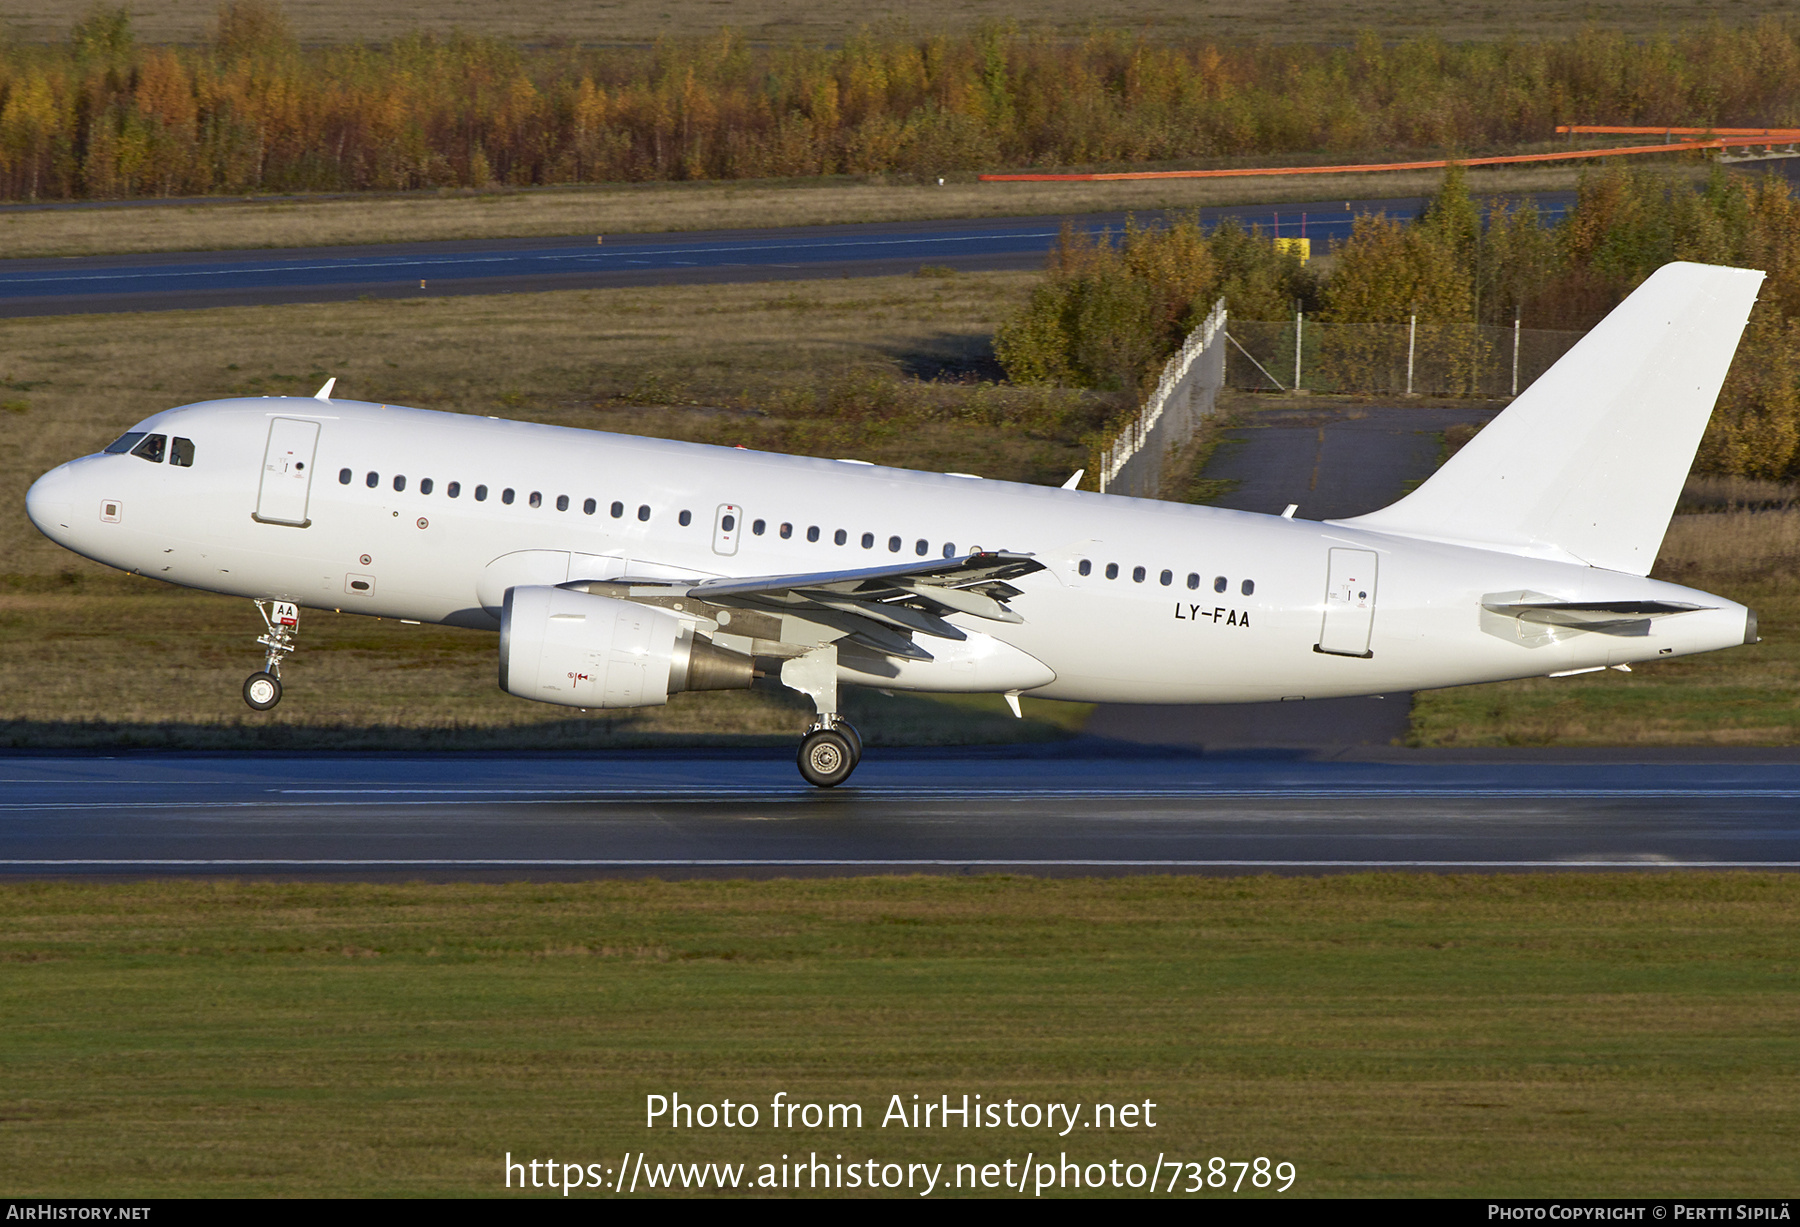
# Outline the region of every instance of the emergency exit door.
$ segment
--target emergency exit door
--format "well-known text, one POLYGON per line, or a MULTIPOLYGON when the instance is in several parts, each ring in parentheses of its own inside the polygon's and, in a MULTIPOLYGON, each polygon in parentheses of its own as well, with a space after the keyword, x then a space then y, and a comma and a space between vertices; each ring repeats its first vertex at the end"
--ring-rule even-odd
POLYGON ((278 417, 271 419, 254 519, 266 523, 305 527, 310 523, 307 515, 315 449, 320 426, 318 422, 278 417))
POLYGON ((1372 655, 1369 646, 1376 600, 1377 554, 1372 551, 1334 547, 1329 551, 1328 582, 1320 637, 1315 650, 1323 653, 1366 658, 1372 655))
POLYGON ((728 556, 736 554, 742 530, 742 508, 737 505, 725 504, 719 506, 716 512, 713 539, 713 549, 715 553, 728 556))

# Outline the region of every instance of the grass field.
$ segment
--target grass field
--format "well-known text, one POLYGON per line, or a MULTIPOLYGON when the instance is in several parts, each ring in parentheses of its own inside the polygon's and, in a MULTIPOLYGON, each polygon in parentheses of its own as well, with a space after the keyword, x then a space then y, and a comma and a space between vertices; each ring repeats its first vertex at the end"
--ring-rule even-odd
MULTIPOLYGON (((509 237, 586 235, 1205 207, 1230 204, 1421 196, 1437 191, 1442 172, 1419 171, 1270 179, 982 184, 965 177, 941 186, 836 177, 818 181, 657 183, 515 191, 426 193, 344 199, 186 203, 130 208, 0 211, 0 252, 13 257, 302 246, 509 237)), ((1568 166, 1474 169, 1467 176, 1476 197, 1502 193, 1574 189, 1581 170, 1568 166)), ((1658 173, 1693 180, 1705 175, 1705 164, 1691 161, 1645 162, 1658 173)))
POLYGON ((1066 880, 950 879, 392 886, 269 883, 11 884, 0 887, 1 1126, 10 1196, 502 1194, 502 1155, 612 1164, 628 1149, 658 1161, 778 1162, 782 1154, 977 1164, 1066 1153, 1081 1162, 1264 1157, 1297 1165, 1296 1195, 1781 1196, 1800 1178, 1796 1129, 1799 879, 1792 875, 1548 876, 1066 880), (1156 1129, 911 1131, 877 1124, 892 1094, 1041 1102, 1154 1101, 1156 1129), (778 1089, 794 1099, 862 1103, 865 1128, 724 1130, 646 1131, 644 1095, 768 1103, 778 1089))
MULTIPOLYGON (((1502 7, 1461 0, 1328 0, 1318 3, 1210 0, 1188 5, 1166 0, 1127 4, 1114 0, 931 0, 905 4, 889 0, 843 7, 810 0, 741 0, 726 7, 717 0, 666 0, 648 7, 617 0, 531 0, 500 6, 457 0, 435 5, 358 4, 348 0, 287 0, 284 7, 301 41, 313 44, 387 40, 420 28, 443 35, 459 29, 533 42, 649 42, 661 37, 700 35, 729 24, 759 42, 842 42, 864 26, 900 23, 919 29, 963 30, 985 23, 1015 23, 1027 30, 1076 36, 1095 26, 1143 30, 1153 37, 1198 37, 1279 41, 1344 41, 1368 27, 1391 39, 1432 33, 1451 39, 1568 36, 1589 23, 1644 34, 1725 19, 1735 24, 1790 11, 1778 0, 1739 0, 1724 9, 1695 0, 1624 0, 1599 7, 1560 0, 1528 0, 1502 7)), ((218 7, 216 0, 157 0, 130 6, 138 38, 150 42, 194 43, 207 39, 218 7)), ((0 15, 20 40, 58 40, 88 7, 88 0, 3 0, 0 15)))
MULTIPOLYGON (((309 610, 302 619, 302 651, 283 668, 289 696, 270 713, 251 712, 239 694, 243 678, 261 665, 260 624, 248 602, 122 578, 56 590, 0 594, 0 747, 335 750, 560 750, 682 745, 791 747, 813 713, 810 704, 780 687, 678 695, 666 706, 585 715, 508 696, 497 686, 497 635, 309 610)), ((1081 726, 1092 705, 1025 699, 1026 719, 1013 719, 998 696, 888 696, 855 688, 844 693, 844 711, 870 745, 933 745, 1033 741, 1060 737, 1081 726)))

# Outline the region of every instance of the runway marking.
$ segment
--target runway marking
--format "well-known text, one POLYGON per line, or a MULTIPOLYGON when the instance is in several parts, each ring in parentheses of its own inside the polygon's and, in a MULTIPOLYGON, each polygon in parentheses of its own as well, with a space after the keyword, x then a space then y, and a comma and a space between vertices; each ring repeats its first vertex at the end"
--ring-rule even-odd
POLYGON ((1496 801, 1719 800, 1763 801, 1800 799, 1800 789, 1520 789, 1436 788, 1399 789, 1135 790, 1060 789, 976 790, 901 789, 831 793, 797 787, 791 790, 701 789, 616 790, 582 789, 501 790, 355 789, 271 789, 275 796, 228 800, 0 802, 0 814, 102 810, 163 811, 360 808, 381 797, 373 803, 387 808, 580 805, 594 807, 646 805, 767 804, 810 805, 835 801, 868 805, 940 802, 1011 803, 1066 801, 1337 801, 1361 809, 1367 801, 1416 800, 1496 801), (341 795, 343 800, 314 799, 341 795))
POLYGON ((681 786, 651 789, 565 788, 289 788, 269 791, 291 795, 544 797, 579 796, 600 800, 678 799, 692 797, 846 796, 859 800, 904 799, 1079 798, 1193 798, 1290 797, 1303 799, 1420 798, 1564 798, 1579 799, 1668 797, 1672 798, 1725 797, 1800 799, 1800 788, 1484 788, 1478 785, 1452 786, 1371 787, 1348 785, 1328 788, 1310 787, 1218 788, 1199 785, 1182 788, 1047 788, 885 787, 830 793, 796 787, 761 792, 740 786, 681 786))
POLYGON ((1083 868, 1447 868, 1480 867, 1493 868, 1800 869, 1800 861, 1687 861, 1656 859, 1606 860, 1378 860, 1126 859, 912 858, 908 859, 784 858, 657 858, 635 859, 556 858, 386 859, 319 858, 307 859, 261 858, 198 859, 155 858, 151 859, 0 859, 0 868, 117 867, 147 868, 264 866, 330 868, 768 868, 846 867, 889 868, 930 867, 955 868, 1083 868))

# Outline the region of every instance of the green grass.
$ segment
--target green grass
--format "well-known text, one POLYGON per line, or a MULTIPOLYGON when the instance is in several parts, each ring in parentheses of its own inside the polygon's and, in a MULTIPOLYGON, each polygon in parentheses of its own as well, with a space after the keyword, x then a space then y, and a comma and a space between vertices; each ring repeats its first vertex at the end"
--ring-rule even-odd
MULTIPOLYGON (((1625 0, 1599 7, 1560 0, 1529 0, 1503 7, 1469 0, 1417 0, 1404 6, 1368 0, 1275 4, 1228 0, 1197 7, 1168 0, 1018 0, 961 0, 876 0, 851 6, 806 0, 744 0, 726 7, 715 0, 665 0, 655 5, 630 5, 611 0, 583 5, 547 0, 498 5, 459 0, 431 6, 339 0, 288 0, 283 6, 299 38, 307 44, 386 41, 421 29, 444 39, 460 31, 513 38, 529 43, 633 43, 711 34, 727 23, 758 43, 845 42, 869 26, 961 31, 989 23, 1009 23, 1049 36, 1079 37, 1095 26, 1142 31, 1150 38, 1197 37, 1284 42, 1347 41, 1360 30, 1374 28, 1386 39, 1431 34, 1453 40, 1572 36, 1589 23, 1645 35, 1714 22, 1746 23, 1768 14, 1787 15, 1779 0, 1736 0, 1726 7, 1695 0, 1625 0)), ((155 5, 133 6, 133 27, 144 42, 197 43, 210 37, 219 5, 215 0, 165 0, 155 5)), ((87 0, 39 0, 0 5, 0 17, 21 41, 58 41, 91 7, 87 0)))
MULTIPOLYGON (((0 747, 336 750, 560 750, 717 745, 790 747, 812 713, 807 701, 772 684, 754 690, 676 694, 666 706, 587 714, 511 697, 496 686, 498 638, 496 634, 318 611, 303 614, 299 652, 284 666, 285 698, 274 711, 255 713, 239 697, 243 677, 261 665, 256 612, 246 601, 175 589, 149 580, 120 577, 0 593, 0 747)), ((846 689, 843 710, 873 746, 966 744, 1050 740, 1079 728, 1092 705, 1025 699, 1025 720, 1012 717, 999 696, 925 696, 846 689)))
POLYGON ((1311 879, 945 879, 393 886, 265 883, 13 884, 0 889, 0 1124, 11 1196, 500 1194, 502 1154, 598 1163, 641 1148, 654 1159, 761 1161, 810 1152, 898 1161, 1000 1161, 1065 1150, 1084 1161, 1267 1156, 1297 1164, 1302 1195, 1781 1196, 1800 1176, 1797 1130, 1800 877, 1772 875, 1379 876, 1311 879), (877 1127, 889 1095, 969 1094, 991 1099, 1156 1102, 1156 1130, 905 1132, 877 1127), (646 1131, 643 1096, 677 1090, 691 1100, 768 1102, 773 1094, 863 1104, 863 1130, 646 1131))

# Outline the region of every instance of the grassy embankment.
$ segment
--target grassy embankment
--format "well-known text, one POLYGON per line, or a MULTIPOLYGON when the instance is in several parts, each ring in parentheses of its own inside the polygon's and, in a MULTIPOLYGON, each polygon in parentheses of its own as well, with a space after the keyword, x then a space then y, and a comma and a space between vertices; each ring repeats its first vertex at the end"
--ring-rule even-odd
MULTIPOLYGON (((589 719, 504 697, 494 685, 494 636, 321 613, 304 615, 300 653, 288 666, 289 695, 275 712, 257 716, 242 705, 236 687, 258 661, 255 612, 244 602, 171 589, 86 563, 43 539, 23 516, 23 492, 39 472, 98 448, 157 408, 226 394, 310 393, 331 373, 342 395, 426 407, 1053 483, 1087 462, 1084 440, 1113 407, 1080 394, 1002 388, 973 378, 986 370, 987 338, 1030 281, 1023 273, 767 285, 692 287, 0 321, 0 742, 0 744, 548 748, 767 736, 786 743, 802 716, 781 691, 679 696, 669 707, 589 719)), ((1003 740, 1055 736, 1086 709, 1042 702, 1021 725, 994 698, 940 701, 865 695, 852 713, 873 742, 1003 740)))
POLYGON ((1266 1157, 1296 1163, 1298 1195, 1779 1196, 1800 1178, 1794 1127, 1799 879, 1790 874, 1048 880, 962 879, 390 886, 268 883, 10 884, 0 888, 0 1009, 7 1019, 0 1129, 12 1196, 500 1194, 502 1155, 612 1164, 640 1148, 654 1161, 778 1161, 781 1154, 978 1164, 1066 1153, 1081 1162, 1266 1157), (1028 1101, 1155 1101, 1156 1130, 916 1131, 878 1127, 890 1094, 1028 1101), (798 1099, 862 1103, 864 1129, 728 1130, 646 1131, 644 1095, 767 1103, 778 1089, 798 1099))
MULTIPOLYGON (((1026 31, 1080 37, 1096 26, 1146 31, 1151 38, 1196 37, 1293 42, 1343 42, 1370 28, 1389 39, 1433 35, 1452 40, 1568 37, 1597 22, 1626 33, 1648 35, 1729 19, 1734 24, 1790 12, 1780 0, 1737 0, 1726 13, 1706 0, 1626 0, 1600 10, 1559 0, 1527 0, 1502 8, 1456 0, 1427 0, 1398 7, 1380 0, 1338 0, 1270 5, 1249 0, 1223 0, 1203 6, 1112 0, 1018 0, 951 3, 947 0, 879 0, 847 7, 810 0, 750 0, 722 9, 717 0, 667 0, 652 7, 612 4, 573 6, 553 0, 528 0, 501 6, 458 0, 426 8, 400 3, 369 4, 348 0, 286 0, 284 8, 302 42, 311 45, 381 41, 424 30, 444 38, 459 30, 533 43, 602 45, 710 34, 723 20, 757 42, 844 42, 871 25, 962 32, 990 22, 1015 23, 1026 31)), ((167 0, 133 14, 133 27, 144 42, 193 44, 210 37, 218 0, 167 0)), ((87 0, 6 1, 0 16, 20 40, 57 41, 92 7, 87 0)))
MULTIPOLYGON (((473 191, 274 201, 237 200, 99 209, 53 209, 0 212, 0 252, 10 257, 353 244, 514 237, 588 235, 1209 207, 1229 204, 1425 196, 1439 187, 1440 171, 1256 179, 984 184, 960 174, 942 187, 845 175, 815 180, 621 184, 598 187, 473 191)), ((1468 180, 1476 195, 1574 190, 1581 170, 1567 165, 1473 169, 1468 180)), ((1704 178, 1704 164, 1677 160, 1652 163, 1658 174, 1686 180, 1704 178)), ((1271 165, 1317 163, 1318 158, 1272 157, 1230 163, 1271 165)))

